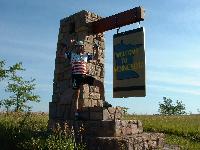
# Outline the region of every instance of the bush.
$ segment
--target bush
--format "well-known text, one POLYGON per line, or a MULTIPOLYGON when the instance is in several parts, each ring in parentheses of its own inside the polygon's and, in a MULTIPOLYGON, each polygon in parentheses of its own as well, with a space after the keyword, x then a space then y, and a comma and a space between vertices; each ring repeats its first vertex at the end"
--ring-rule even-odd
POLYGON ((185 105, 181 102, 183 101, 178 101, 177 99, 176 104, 176 105, 171 103, 173 102, 172 99, 164 97, 163 98, 163 103, 159 103, 159 110, 160 114, 165 115, 181 115, 186 114, 185 109, 185 105))

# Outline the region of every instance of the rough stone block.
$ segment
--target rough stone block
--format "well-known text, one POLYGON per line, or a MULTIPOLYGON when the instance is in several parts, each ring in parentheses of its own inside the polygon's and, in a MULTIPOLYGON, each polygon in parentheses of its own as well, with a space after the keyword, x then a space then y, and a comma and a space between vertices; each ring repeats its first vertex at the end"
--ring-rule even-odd
POLYGON ((59 33, 58 38, 58 40, 60 40, 64 39, 64 34, 63 33, 59 33))
POLYGON ((60 98, 57 93, 53 93, 52 98, 52 102, 57 102, 61 99, 60 98))
POLYGON ((83 99, 78 101, 81 103, 82 103, 82 107, 91 107, 91 99, 83 99))
POLYGON ((97 107, 103 107, 103 100, 97 100, 97 107))
MULTIPOLYGON (((107 110, 107 108, 99 107, 91 107, 87 110, 83 109, 78 113, 85 113, 83 112, 88 111, 90 115, 90 120, 112 120, 121 119, 122 117, 122 111, 118 108, 109 107, 107 110)), ((83 118, 81 119, 87 120, 87 118, 83 118)), ((95 100, 91 100, 92 102, 95 100)), ((81 102, 80 100, 79 103, 81 102)))
POLYGON ((98 61, 99 65, 104 66, 104 58, 100 57, 99 57, 98 61))
POLYGON ((80 111, 79 109, 79 119, 82 120, 89 120, 90 116, 89 109, 89 107, 82 107, 80 111))
POLYGON ((102 120, 103 116, 103 112, 94 112, 90 113, 90 118, 88 119, 93 120, 102 120))
POLYGON ((90 43, 86 41, 84 41, 84 49, 86 53, 90 53, 93 54, 93 47, 92 42, 90 43))
POLYGON ((85 37, 85 42, 90 43, 93 41, 94 37, 93 35, 89 35, 85 37))
POLYGON ((49 102, 49 118, 53 118, 52 119, 56 118, 57 110, 57 103, 53 102, 49 102))
POLYGON ((93 100, 95 99, 91 100, 91 107, 97 107, 97 101, 99 100, 93 100))
POLYGON ((74 92, 71 88, 67 88, 65 92, 60 95, 60 99, 59 103, 62 104, 71 104, 72 103, 73 95, 74 92))
POLYGON ((56 76, 54 76, 57 81, 60 81, 64 80, 64 73, 60 73, 56 74, 56 76))
POLYGON ((95 133, 97 137, 98 136, 110 137, 114 136, 115 132, 115 122, 110 120, 111 121, 99 121, 99 124, 95 130, 97 132, 95 133))
POLYGON ((63 79, 69 80, 71 77, 71 72, 69 72, 66 68, 66 70, 63 74, 63 79))
POLYGON ((86 84, 83 85, 83 90, 85 93, 89 93, 89 86, 86 84))
POLYGON ((55 71, 55 73, 60 73, 64 72, 64 64, 56 64, 55 71))
POLYGON ((143 130, 142 126, 138 126, 141 125, 140 121, 138 120, 117 120, 115 121, 116 125, 116 135, 114 136, 125 136, 132 135, 140 133, 144 132, 143 131, 143 130))
POLYGON ((56 57, 55 61, 55 65, 58 64, 62 64, 66 61, 65 60, 64 58, 56 57))
POLYGON ((59 82, 59 86, 60 90, 59 88, 60 91, 58 92, 62 93, 66 92, 67 93, 70 95, 72 92, 72 90, 70 91, 69 92, 68 85, 69 87, 68 82, 70 81, 66 80, 61 81, 63 82, 59 82))
POLYGON ((102 107, 93 107, 91 108, 90 109, 90 120, 111 120, 110 114, 109 114, 107 109, 105 109, 102 107))
POLYGON ((110 114, 114 114, 116 111, 117 110, 113 107, 109 107, 108 110, 108 111, 110 114))
POLYGON ((72 118, 71 115, 72 115, 71 112, 71 105, 66 105, 65 107, 64 114, 64 118, 62 119, 66 120, 70 120, 72 118))
POLYGON ((64 27, 60 28, 61 32, 65 34, 65 33, 69 33, 69 25, 65 25, 67 26, 62 26, 64 27))
POLYGON ((89 89, 90 92, 99 93, 99 87, 95 86, 90 86, 89 89))
POLYGON ((108 111, 109 113, 111 118, 109 119, 115 119, 113 120, 120 119, 121 119, 123 114, 123 112, 121 108, 122 107, 108 107, 108 111))
POLYGON ((79 96, 83 99, 88 99, 89 97, 89 92, 87 92, 83 91, 82 96, 79 96))
POLYGON ((89 96, 90 99, 99 100, 100 98, 100 94, 98 93, 90 93, 89 96))
POLYGON ((130 136, 120 137, 98 137, 95 139, 89 138, 88 142, 89 147, 87 148, 90 150, 143 150, 158 149, 162 149, 164 145, 164 143, 163 134, 159 133, 148 133, 148 140, 146 140, 146 133, 142 134, 138 134, 130 136), (151 135, 156 136, 156 141, 153 139, 151 139, 151 135))
POLYGON ((93 107, 89 108, 89 109, 91 113, 94 112, 102 112, 104 108, 102 107, 93 107))
POLYGON ((58 104, 57 107, 57 112, 56 117, 59 118, 64 118, 64 117, 66 110, 66 105, 64 104, 58 104))

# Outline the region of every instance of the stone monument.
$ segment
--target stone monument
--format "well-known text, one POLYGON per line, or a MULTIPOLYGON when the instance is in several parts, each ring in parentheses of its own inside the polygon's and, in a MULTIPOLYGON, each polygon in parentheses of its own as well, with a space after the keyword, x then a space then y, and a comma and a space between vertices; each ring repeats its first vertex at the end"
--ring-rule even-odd
POLYGON ((162 148, 164 144, 164 135, 159 133, 144 133, 143 130, 142 123, 138 120, 122 120, 123 111, 121 107, 109 107, 104 105, 105 103, 104 93, 100 93, 99 87, 93 86, 83 85, 79 98, 79 108, 81 108, 80 116, 81 120, 74 120, 73 116, 69 115, 72 109, 73 93, 71 79, 71 66, 69 60, 63 58, 58 55, 62 49, 62 43, 65 42, 72 51, 73 47, 70 42, 71 39, 80 40, 84 41, 84 51, 91 53, 95 53, 92 47, 94 42, 97 42, 99 46, 99 51, 98 60, 93 60, 88 63, 89 73, 90 75, 103 82, 104 80, 104 56, 105 46, 103 33, 95 33, 91 32, 91 28, 89 23, 99 20, 101 17, 93 13, 86 11, 82 11, 61 20, 58 38, 55 62, 52 102, 49 103, 49 119, 48 128, 53 130, 56 126, 56 122, 62 124, 66 123, 74 127, 75 130, 82 126, 84 127, 85 131, 83 135, 83 139, 87 146, 87 149, 92 150, 114 150, 125 149, 129 150, 136 149, 151 149, 162 148))

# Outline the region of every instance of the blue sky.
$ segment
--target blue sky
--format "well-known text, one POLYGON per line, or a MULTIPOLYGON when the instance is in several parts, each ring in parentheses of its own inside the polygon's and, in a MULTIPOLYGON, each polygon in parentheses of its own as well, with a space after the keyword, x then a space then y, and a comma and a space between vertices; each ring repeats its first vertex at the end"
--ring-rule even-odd
MULTIPOLYGON (((42 101, 38 104, 33 104, 33 111, 48 111, 48 104, 51 100, 54 68, 55 59, 56 45, 58 38, 59 24, 61 19, 77 12, 81 10, 85 10, 93 12, 103 17, 105 17, 127 10, 140 5, 144 7, 146 11, 145 17, 145 21, 140 24, 145 27, 146 33, 146 76, 147 96, 144 98, 112 99, 112 68, 112 53, 113 41, 112 36, 116 33, 116 29, 105 32, 106 41, 105 66, 105 80, 106 100, 114 106, 123 106, 128 107, 130 113, 147 114, 158 113, 158 103, 161 102, 163 97, 168 97, 174 100, 182 100, 186 106, 187 112, 197 113, 197 109, 200 108, 200 58, 199 60, 200 52, 200 11, 200 0, 170 0, 166 1, 156 0, 103 0, 99 1, 83 0, 61 0, 57 1, 51 0, 45 0, 41 1, 37 0, 32 1, 22 0, 0 0, 0 59, 7 60, 7 65, 11 65, 17 62, 23 61, 23 65, 26 70, 24 73, 25 78, 29 79, 32 77, 36 79, 37 88, 36 92, 40 95, 42 101)), ((123 32, 137 27, 137 23, 119 29, 123 32)), ((0 86, 1 93, 0 98, 6 97, 2 87, 6 84, 1 81, 0 86)))

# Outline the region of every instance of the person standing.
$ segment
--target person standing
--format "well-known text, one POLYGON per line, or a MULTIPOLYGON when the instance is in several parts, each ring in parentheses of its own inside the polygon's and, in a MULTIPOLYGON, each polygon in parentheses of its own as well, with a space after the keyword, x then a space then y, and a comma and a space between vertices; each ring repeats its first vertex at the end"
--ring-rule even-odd
MULTIPOLYGON (((93 60, 97 60, 98 58, 98 45, 96 44, 93 45, 93 50, 96 51, 95 55, 88 53, 87 54, 84 50, 84 45, 83 41, 77 41, 76 43, 75 41, 74 51, 72 51, 68 50, 67 45, 62 45, 65 52, 64 55, 65 58, 70 60, 71 65, 72 69, 72 76, 71 74, 72 80, 72 89, 74 90, 74 94, 72 104, 72 108, 73 110, 71 111, 76 119, 79 117, 78 111, 79 111, 78 105, 80 92, 80 87, 85 84, 87 84, 90 86, 98 86, 101 94, 104 93, 104 87, 103 82, 100 81, 89 75, 88 76, 88 72, 87 65, 88 61, 93 60)), ((104 98, 104 94, 103 94, 103 98, 104 98)))

